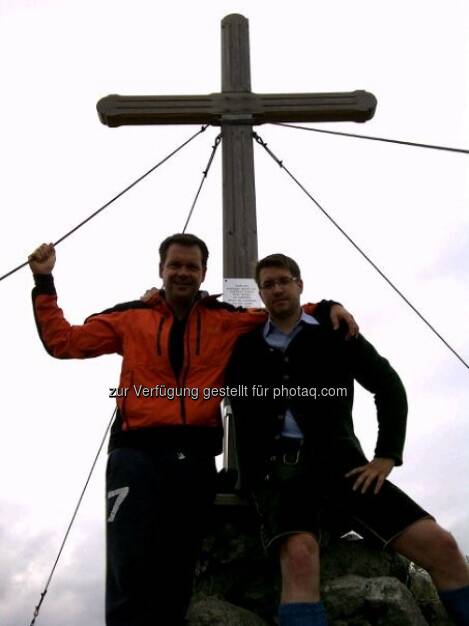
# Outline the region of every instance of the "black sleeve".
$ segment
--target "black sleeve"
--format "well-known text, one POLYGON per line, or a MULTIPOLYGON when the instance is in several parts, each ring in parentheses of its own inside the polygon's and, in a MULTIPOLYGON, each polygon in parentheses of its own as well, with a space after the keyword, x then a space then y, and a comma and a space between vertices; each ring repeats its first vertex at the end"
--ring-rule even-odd
POLYGON ((345 342, 349 351, 354 378, 366 389, 374 394, 377 411, 378 427, 378 436, 375 452, 375 456, 395 459, 396 465, 401 465, 406 431, 406 423, 408 406, 405 389, 399 376, 386 359, 380 355, 372 345, 360 334, 356 339, 345 342))
POLYGON ((328 327, 326 328, 331 328, 330 312, 333 305, 341 303, 330 300, 321 300, 317 305, 313 315, 318 321, 322 325, 328 327))
POLYGON ((56 291, 52 274, 33 274, 35 285, 33 289, 32 294, 33 301, 39 295, 56 295, 56 291))

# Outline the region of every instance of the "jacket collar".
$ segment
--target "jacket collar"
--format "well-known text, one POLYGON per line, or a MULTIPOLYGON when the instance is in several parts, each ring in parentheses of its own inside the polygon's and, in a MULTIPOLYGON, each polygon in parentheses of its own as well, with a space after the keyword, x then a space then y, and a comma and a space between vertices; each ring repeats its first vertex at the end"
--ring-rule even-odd
MULTIPOLYGON (((193 304, 200 303, 200 304, 211 303, 217 300, 222 294, 210 294, 206 291, 202 290, 199 290, 196 296, 193 304)), ((166 300, 165 295, 165 289, 160 289, 151 299, 148 303, 151 306, 155 306, 162 305, 170 309, 170 307, 166 300)))

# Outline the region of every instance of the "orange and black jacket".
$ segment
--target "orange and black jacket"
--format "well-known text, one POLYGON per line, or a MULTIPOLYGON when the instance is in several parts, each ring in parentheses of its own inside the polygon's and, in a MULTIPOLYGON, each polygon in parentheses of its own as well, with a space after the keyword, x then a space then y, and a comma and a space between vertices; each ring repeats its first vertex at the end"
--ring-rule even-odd
MULTIPOLYGON (((171 333, 175 319, 172 311, 161 294, 148 303, 136 301, 118 305, 101 313, 88 317, 83 325, 71 325, 65 318, 58 304, 52 275, 35 275, 36 286, 33 290, 33 307, 39 335, 48 353, 57 358, 89 358, 117 352, 123 357, 119 386, 118 413, 112 430, 110 447, 131 446, 161 446, 167 449, 173 441, 175 447, 197 449, 215 454, 220 452, 221 442, 220 397, 210 391, 224 386, 224 372, 236 339, 266 321, 266 311, 237 309, 227 304, 218 302, 215 296, 200 296, 193 305, 181 333, 179 366, 175 368, 174 342, 171 333), (172 398, 162 394, 161 389, 187 389, 188 395, 172 398), (144 388, 150 391, 139 394, 144 388)), ((330 307, 327 301, 320 305, 307 305, 308 312, 320 311, 327 316, 330 307)))

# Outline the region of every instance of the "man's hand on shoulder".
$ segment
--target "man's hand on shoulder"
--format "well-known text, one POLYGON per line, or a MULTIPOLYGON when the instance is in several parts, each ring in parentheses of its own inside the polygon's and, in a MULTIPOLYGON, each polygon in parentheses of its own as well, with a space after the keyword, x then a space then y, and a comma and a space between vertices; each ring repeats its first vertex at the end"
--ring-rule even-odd
POLYGON ((145 291, 145 292, 140 298, 141 301, 147 303, 151 302, 155 296, 156 297, 158 295, 159 291, 157 288, 153 287, 149 289, 145 291))
POLYGON ((350 339, 356 337, 359 331, 359 327, 353 317, 342 305, 338 304, 333 304, 330 311, 330 317, 332 326, 334 330, 339 329, 341 322, 345 323, 347 327, 347 332, 346 339, 350 339))
POLYGON ((33 253, 29 255, 28 260, 31 271, 35 274, 50 274, 55 266, 56 256, 54 245, 52 243, 46 244, 44 243, 36 249, 33 253))
POLYGON ((380 491, 385 480, 392 470, 395 464, 395 459, 375 457, 372 461, 363 466, 357 467, 345 474, 346 478, 358 476, 354 483, 353 488, 354 492, 360 489, 362 494, 365 493, 375 480, 376 482, 374 492, 376 495, 380 491))

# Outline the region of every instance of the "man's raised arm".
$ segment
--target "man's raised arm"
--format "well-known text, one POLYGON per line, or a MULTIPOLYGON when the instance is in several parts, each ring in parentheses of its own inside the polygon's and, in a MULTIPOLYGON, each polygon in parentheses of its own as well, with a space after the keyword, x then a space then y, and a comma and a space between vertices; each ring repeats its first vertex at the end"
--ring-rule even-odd
POLYGON ((56 262, 56 256, 53 244, 41 244, 28 258, 30 267, 35 279, 35 287, 32 293, 34 314, 39 335, 47 352, 57 358, 87 358, 112 353, 122 353, 122 344, 119 329, 119 319, 117 315, 95 316, 83 325, 79 326, 73 326, 65 319, 62 311, 57 304, 57 297, 52 272, 56 262))

